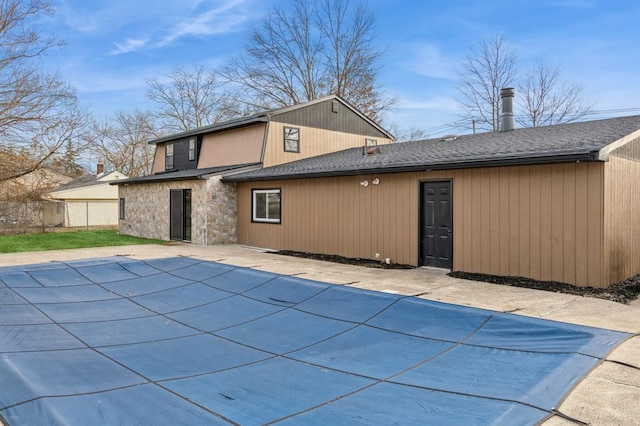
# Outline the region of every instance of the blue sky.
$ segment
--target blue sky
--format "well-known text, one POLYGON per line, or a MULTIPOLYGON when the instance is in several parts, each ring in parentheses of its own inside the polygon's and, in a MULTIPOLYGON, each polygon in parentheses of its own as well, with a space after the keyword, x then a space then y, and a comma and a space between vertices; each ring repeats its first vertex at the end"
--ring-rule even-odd
MULTIPOLYGON (((386 116, 384 124, 406 129, 413 127, 425 129, 433 137, 452 132, 444 125, 458 120, 463 112, 458 103, 456 72, 472 45, 499 32, 518 55, 519 68, 524 69, 538 59, 560 66, 562 80, 583 84, 586 99, 595 104, 595 111, 623 110, 596 114, 592 118, 640 113, 640 0, 488 0, 484 1, 408 0, 369 0, 368 4, 377 16, 377 44, 387 51, 381 64, 380 82, 387 92, 399 99, 398 107, 386 116)), ((52 0, 56 14, 41 21, 40 30, 66 41, 64 49, 48 52, 43 65, 77 87, 79 99, 99 117, 118 110, 146 109, 153 107, 145 97, 146 79, 155 77, 162 80, 174 67, 198 64, 215 67, 223 64, 243 47, 249 29, 266 16, 271 5, 287 0, 91 0, 52 0)))

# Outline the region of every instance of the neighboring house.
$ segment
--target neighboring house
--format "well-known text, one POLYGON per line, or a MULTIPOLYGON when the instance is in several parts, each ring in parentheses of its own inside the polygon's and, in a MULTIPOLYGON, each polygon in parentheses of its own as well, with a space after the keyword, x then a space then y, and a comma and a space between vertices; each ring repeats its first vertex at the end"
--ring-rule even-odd
POLYGON ((63 226, 67 227, 84 226, 118 225, 118 188, 109 184, 112 182, 127 179, 127 176, 118 171, 104 173, 102 164, 98 163, 97 175, 86 175, 58 187, 46 194, 48 199, 64 205, 64 221, 63 226))
POLYGON ((359 147, 267 168, 224 177, 223 182, 237 183, 238 211, 238 243, 267 248, 339 255, 354 258, 377 259, 417 266, 426 265, 461 271, 558 281, 583 286, 604 287, 640 272, 640 115, 610 119, 394 144, 364 153, 359 147))
POLYGON ((221 183, 221 175, 266 167, 354 147, 376 146, 390 143, 394 139, 389 133, 338 96, 330 96, 285 108, 269 111, 158 139, 150 142, 156 146, 152 175, 111 183, 119 186, 120 208, 119 229, 121 233, 147 238, 188 241, 205 245, 236 242, 236 185, 221 183))

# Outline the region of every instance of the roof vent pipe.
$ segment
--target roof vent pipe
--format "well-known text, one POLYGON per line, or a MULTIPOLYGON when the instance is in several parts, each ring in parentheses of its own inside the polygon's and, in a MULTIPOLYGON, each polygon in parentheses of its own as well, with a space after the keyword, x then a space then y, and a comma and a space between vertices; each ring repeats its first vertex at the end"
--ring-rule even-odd
POLYGON ((503 132, 510 131, 515 129, 515 125, 513 111, 513 106, 514 88, 501 88, 500 95, 502 103, 502 110, 500 127, 500 131, 503 132))

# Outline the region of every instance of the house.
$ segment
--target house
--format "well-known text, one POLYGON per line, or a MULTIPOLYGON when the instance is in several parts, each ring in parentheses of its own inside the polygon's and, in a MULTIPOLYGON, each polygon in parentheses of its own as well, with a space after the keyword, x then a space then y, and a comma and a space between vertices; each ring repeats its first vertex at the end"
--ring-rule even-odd
MULTIPOLYGON (((365 151, 355 148, 224 177, 222 181, 237 184, 237 243, 275 249, 338 255, 353 258, 377 259, 417 266, 430 266, 460 271, 558 281, 581 286, 604 287, 640 272, 640 115, 601 120, 469 135, 388 145, 365 151)), ((513 122, 502 129, 513 129, 513 122)))
POLYGON ((111 182, 126 179, 127 176, 118 171, 104 172, 104 164, 98 162, 97 173, 85 175, 55 188, 47 194, 46 198, 64 205, 64 216, 63 227, 118 225, 118 188, 110 185, 111 182))
POLYGON ((152 174, 114 182, 119 188, 119 231, 124 234, 156 239, 188 241, 204 245, 236 242, 236 185, 221 183, 221 176, 243 171, 276 165, 353 147, 380 146, 389 143, 394 139, 389 133, 338 96, 334 95, 285 108, 267 111, 225 122, 157 139, 149 143, 156 145, 152 174))

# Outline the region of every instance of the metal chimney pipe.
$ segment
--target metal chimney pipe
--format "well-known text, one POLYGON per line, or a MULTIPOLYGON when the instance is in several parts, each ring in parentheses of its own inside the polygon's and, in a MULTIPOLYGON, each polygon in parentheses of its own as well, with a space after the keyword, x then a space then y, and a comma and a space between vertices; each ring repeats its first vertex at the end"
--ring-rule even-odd
POLYGON ((513 113, 513 106, 514 88, 501 88, 500 95, 502 103, 502 110, 500 126, 500 131, 503 132, 510 131, 515 129, 515 123, 513 113))

